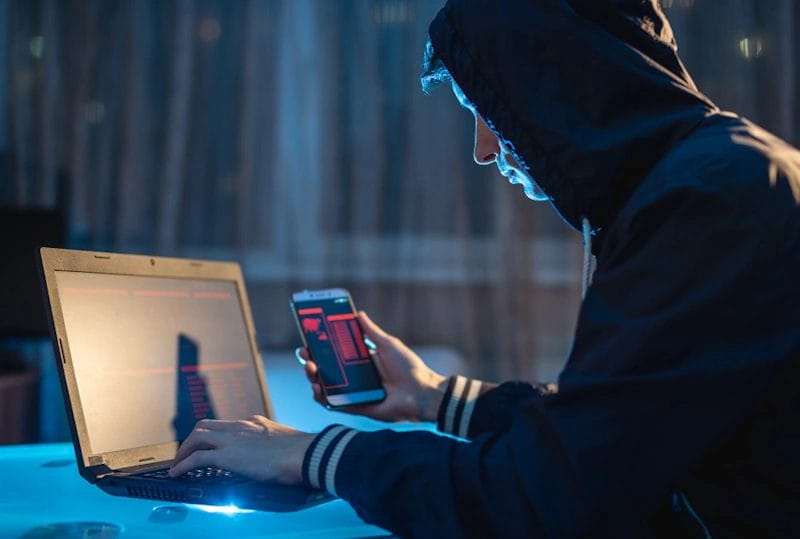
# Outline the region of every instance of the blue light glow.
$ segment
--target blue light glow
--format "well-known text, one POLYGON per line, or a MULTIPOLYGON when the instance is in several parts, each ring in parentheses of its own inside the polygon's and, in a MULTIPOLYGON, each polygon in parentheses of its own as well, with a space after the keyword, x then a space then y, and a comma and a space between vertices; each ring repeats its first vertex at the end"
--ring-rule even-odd
POLYGON ((241 514, 246 514, 255 512, 255 510, 247 509, 242 509, 232 504, 224 506, 214 506, 194 504, 188 506, 190 507, 194 507, 204 512, 216 514, 223 514, 227 516, 233 516, 241 514))

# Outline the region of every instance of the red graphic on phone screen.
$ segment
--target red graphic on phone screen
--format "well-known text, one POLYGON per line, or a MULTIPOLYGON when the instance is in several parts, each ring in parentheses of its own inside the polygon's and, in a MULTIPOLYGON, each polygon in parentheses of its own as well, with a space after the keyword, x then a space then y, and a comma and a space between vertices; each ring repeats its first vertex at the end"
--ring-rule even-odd
POLYGON ((298 309, 297 313, 302 330, 306 336, 307 343, 324 376, 326 390, 331 389, 339 389, 349 386, 348 371, 370 361, 368 352, 363 341, 363 336, 355 313, 327 314, 320 307, 298 309))
POLYGON ((329 340, 325 331, 321 329, 322 322, 322 318, 309 318, 311 317, 302 319, 302 324, 304 332, 314 334, 319 341, 324 341, 329 340))
POLYGON ((332 315, 327 316, 327 322, 331 329, 333 341, 337 351, 337 355, 342 362, 347 365, 355 365, 368 362, 368 353, 363 342, 363 336, 357 322, 355 313, 332 315))

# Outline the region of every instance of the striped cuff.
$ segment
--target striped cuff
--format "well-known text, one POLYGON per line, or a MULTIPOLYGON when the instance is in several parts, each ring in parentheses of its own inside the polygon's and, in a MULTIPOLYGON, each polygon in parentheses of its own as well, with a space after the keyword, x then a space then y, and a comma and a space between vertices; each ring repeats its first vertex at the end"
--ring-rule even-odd
POLYGON ((442 432, 465 438, 468 434, 469 425, 480 390, 482 384, 479 380, 471 379, 461 376, 455 376, 450 378, 447 389, 440 406, 437 423, 437 428, 442 432))
POLYGON ((335 482, 336 470, 340 459, 348 443, 359 431, 339 425, 332 425, 327 427, 315 437, 305 454, 302 469, 302 476, 304 483, 314 488, 325 489, 336 497, 335 482))

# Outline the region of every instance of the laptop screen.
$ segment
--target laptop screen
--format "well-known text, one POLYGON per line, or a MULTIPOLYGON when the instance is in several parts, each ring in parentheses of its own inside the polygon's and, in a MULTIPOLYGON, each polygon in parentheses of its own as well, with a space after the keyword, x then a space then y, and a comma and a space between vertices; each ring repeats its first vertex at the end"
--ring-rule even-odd
POLYGON ((239 295, 235 281, 121 275, 65 271, 55 272, 68 344, 92 453, 96 454, 184 440, 199 419, 239 419, 266 413, 239 295))

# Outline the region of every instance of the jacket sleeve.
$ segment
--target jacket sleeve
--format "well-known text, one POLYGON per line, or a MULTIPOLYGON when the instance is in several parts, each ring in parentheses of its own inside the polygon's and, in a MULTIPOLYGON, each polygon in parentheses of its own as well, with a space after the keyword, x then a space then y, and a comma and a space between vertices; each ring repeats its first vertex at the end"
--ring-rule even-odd
POLYGON ((457 375, 450 378, 447 388, 440 405, 437 422, 437 428, 440 432, 467 439, 472 439, 485 432, 508 430, 513 417, 518 411, 521 403, 535 395, 553 393, 557 391, 557 385, 519 382, 508 382, 487 390, 487 383, 457 375))
POLYGON ((556 537, 645 536, 644 522, 677 481, 686 476, 710 450, 738 428, 752 412, 782 368, 794 359, 798 344, 800 294, 794 285, 796 265, 783 259, 780 236, 754 214, 720 196, 678 192, 662 194, 644 211, 625 222, 600 263, 580 316, 573 349, 555 395, 532 393, 524 399, 505 430, 484 432, 468 442, 423 432, 380 432, 360 433, 336 426, 320 436, 329 440, 309 449, 321 461, 305 476, 351 503, 362 518, 406 537, 556 537))

